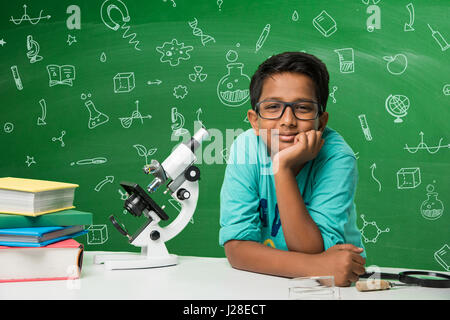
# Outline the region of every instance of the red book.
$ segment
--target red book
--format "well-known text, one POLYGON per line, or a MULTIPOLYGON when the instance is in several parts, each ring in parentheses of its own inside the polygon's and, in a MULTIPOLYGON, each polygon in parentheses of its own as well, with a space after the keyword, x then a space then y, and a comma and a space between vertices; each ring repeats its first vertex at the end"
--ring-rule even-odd
POLYGON ((0 246, 0 282, 38 281, 77 279, 80 277, 83 257, 83 245, 72 239, 68 239, 40 247, 16 247, 0 246))

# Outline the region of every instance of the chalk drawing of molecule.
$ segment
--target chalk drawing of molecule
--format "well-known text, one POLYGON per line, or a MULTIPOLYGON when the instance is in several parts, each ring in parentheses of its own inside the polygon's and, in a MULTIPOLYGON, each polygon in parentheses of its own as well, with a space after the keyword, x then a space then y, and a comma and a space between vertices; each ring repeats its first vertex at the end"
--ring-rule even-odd
POLYGON ((391 230, 388 228, 384 229, 386 230, 381 230, 377 225, 375 221, 369 222, 366 221, 364 217, 366 216, 362 215, 361 214, 361 218, 363 221, 363 226, 361 230, 360 228, 361 235, 363 238, 365 243, 371 242, 375 244, 380 234, 385 232, 389 232, 391 230), (376 228, 376 235, 374 238, 370 239, 364 234, 365 228, 368 226, 372 226, 376 228))

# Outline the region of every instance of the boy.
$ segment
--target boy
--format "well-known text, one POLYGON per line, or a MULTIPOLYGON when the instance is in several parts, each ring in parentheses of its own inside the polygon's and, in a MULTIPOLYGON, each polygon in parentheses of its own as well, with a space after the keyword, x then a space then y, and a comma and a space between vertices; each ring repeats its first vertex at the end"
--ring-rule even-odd
POLYGON ((333 275, 337 286, 348 286, 364 273, 365 255, 360 233, 357 228, 354 201, 357 178, 356 159, 351 149, 337 132, 327 127, 328 114, 325 110, 329 92, 328 86, 329 74, 323 62, 311 55, 299 52, 286 52, 272 57, 261 64, 253 76, 250 85, 251 109, 247 113, 252 128, 243 133, 233 142, 221 192, 220 228, 219 243, 224 246, 226 255, 232 267, 249 271, 288 277, 333 275))

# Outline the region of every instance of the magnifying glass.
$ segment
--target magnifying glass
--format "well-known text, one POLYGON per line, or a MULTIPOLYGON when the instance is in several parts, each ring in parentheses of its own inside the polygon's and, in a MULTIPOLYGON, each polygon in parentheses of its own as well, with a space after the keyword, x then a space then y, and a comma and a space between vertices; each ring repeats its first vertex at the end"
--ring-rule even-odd
POLYGON ((374 272, 366 273, 360 276, 360 278, 367 278, 371 277, 381 279, 396 280, 402 283, 406 284, 432 288, 450 288, 450 275, 447 274, 429 271, 404 271, 397 274, 378 272, 374 272))

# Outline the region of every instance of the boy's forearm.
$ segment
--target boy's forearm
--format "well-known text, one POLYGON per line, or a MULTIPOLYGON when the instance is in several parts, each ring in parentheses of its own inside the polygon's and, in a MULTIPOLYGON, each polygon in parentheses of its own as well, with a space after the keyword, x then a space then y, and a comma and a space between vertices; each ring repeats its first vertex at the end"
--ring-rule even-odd
POLYGON ((318 254, 307 254, 299 252, 281 250, 266 246, 266 245, 252 241, 230 240, 225 245, 225 249, 226 255, 231 265, 237 269, 266 274, 287 277, 314 276, 317 271, 318 262, 320 258, 318 254))
POLYGON ((290 170, 286 170, 279 168, 274 176, 275 178, 275 185, 277 198, 277 202, 285 240, 289 250, 307 253, 319 253, 324 250, 322 237, 319 229, 311 217, 305 205, 297 184, 296 178, 290 170))

